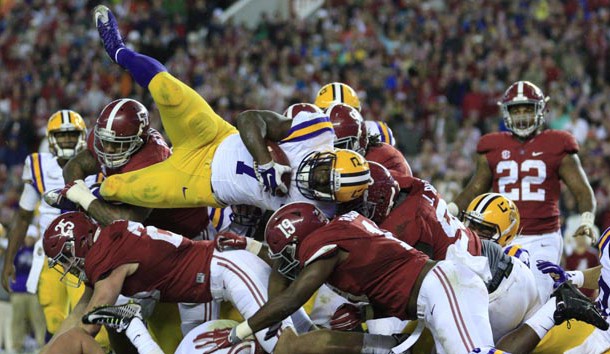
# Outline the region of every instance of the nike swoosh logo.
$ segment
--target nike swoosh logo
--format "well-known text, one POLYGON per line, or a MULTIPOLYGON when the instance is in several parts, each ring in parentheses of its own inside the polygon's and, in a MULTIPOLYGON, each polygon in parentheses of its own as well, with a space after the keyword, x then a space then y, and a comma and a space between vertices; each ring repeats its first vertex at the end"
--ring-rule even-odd
POLYGON ((544 153, 542 152, 532 152, 532 156, 539 156, 540 155, 544 153))
POLYGON ((182 191, 184 199, 186 199, 186 190, 189 188, 187 187, 182 187, 182 191))

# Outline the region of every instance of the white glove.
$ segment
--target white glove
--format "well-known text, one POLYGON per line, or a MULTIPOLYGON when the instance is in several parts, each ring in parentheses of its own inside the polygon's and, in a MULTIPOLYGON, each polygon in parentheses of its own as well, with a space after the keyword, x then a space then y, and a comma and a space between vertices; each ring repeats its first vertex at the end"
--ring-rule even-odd
POLYGON ((257 165, 255 170, 257 178, 260 184, 264 186, 266 190, 271 191, 272 195, 275 195, 279 191, 285 195, 288 191, 288 187, 282 180, 282 176, 286 173, 291 173, 292 169, 288 166, 277 163, 272 160, 272 161, 263 165, 257 165))

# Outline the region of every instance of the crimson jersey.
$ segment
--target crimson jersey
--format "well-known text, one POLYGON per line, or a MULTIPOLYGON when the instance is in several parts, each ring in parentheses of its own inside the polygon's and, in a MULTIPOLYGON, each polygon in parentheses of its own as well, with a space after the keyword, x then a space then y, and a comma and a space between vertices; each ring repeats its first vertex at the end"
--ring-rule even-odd
POLYGON ((376 314, 383 314, 389 317, 394 316, 406 320, 408 300, 414 284, 428 258, 426 255, 399 241, 389 233, 381 230, 371 221, 355 212, 351 212, 336 218, 299 243, 297 247, 297 256, 302 268, 315 260, 333 255, 340 249, 349 253, 348 258, 339 264, 326 283, 340 294, 353 301, 365 301, 373 305, 376 314))
POLYGON ((468 237, 468 252, 476 256, 481 255, 481 242, 477 235, 463 225, 461 221, 448 212, 446 203, 440 196, 432 185, 426 181, 412 177, 404 177, 396 179, 401 189, 401 193, 406 193, 406 198, 400 198, 388 216, 379 227, 391 232, 400 240, 420 249, 427 247, 431 249, 433 259, 438 260, 445 259, 447 248, 461 237, 468 237))
POLYGON ((532 138, 522 142, 509 132, 487 134, 482 137, 477 147, 477 152, 486 156, 493 178, 493 191, 504 195, 514 201, 519 210, 521 218, 522 235, 537 235, 556 231, 560 228, 558 203, 560 195, 560 181, 559 170, 562 159, 569 154, 577 153, 579 149, 578 144, 572 135, 566 131, 546 130, 532 138))
POLYGON ((137 271, 125 279, 121 292, 124 296, 145 298, 152 297, 163 302, 177 302, 204 303, 212 300, 209 281, 211 260, 214 250, 214 243, 210 241, 192 241, 176 234, 150 226, 145 227, 139 223, 119 220, 103 228, 85 259, 85 273, 90 287, 121 265, 135 263, 139 265, 137 271))
POLYGON ((395 179, 399 177, 408 176, 412 176, 412 172, 410 167, 403 155, 400 151, 391 145, 384 143, 379 143, 381 144, 369 146, 366 153, 365 157, 367 160, 376 162, 388 169, 391 174, 395 179))
MULTIPOLYGON (((196 208, 164 209, 154 209, 145 221, 145 225, 151 225, 183 235, 187 237, 192 238, 199 236, 207 227, 209 219, 206 207, 198 207, 196 208)), ((148 133, 148 137, 145 144, 138 152, 131 156, 128 162, 124 165, 115 169, 110 169, 100 163, 100 160, 94 148, 94 134, 90 133, 87 140, 88 149, 95 158, 105 177, 117 174, 124 173, 141 169, 165 160, 171 155, 171 151, 161 134, 157 130, 150 128, 148 133)))

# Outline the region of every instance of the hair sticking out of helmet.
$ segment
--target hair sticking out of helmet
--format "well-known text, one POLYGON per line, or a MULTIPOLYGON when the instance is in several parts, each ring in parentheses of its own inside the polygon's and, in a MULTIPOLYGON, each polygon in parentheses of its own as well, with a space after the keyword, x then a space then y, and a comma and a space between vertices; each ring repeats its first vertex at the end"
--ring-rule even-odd
POLYGON ((50 223, 43 236, 43 248, 49 260, 49 267, 53 268, 62 274, 61 280, 71 286, 79 287, 82 281, 86 279, 84 268, 84 264, 85 258, 93 244, 95 236, 99 231, 98 225, 84 213, 80 212, 69 212, 60 215, 50 223), (76 276, 76 280, 70 276, 76 276))
POLYGON ((527 81, 518 81, 510 86, 505 92, 501 101, 497 103, 500 105, 505 125, 511 132, 521 138, 527 138, 536 132, 544 123, 544 115, 546 108, 546 103, 550 98, 544 95, 541 89, 532 83, 527 81))
POLYGON ((482 238, 493 240, 504 247, 512 241, 517 235, 520 224, 520 217, 518 209, 513 201, 498 193, 486 193, 478 196, 470 203, 466 211, 462 213, 461 218, 465 225, 476 232, 482 238))
POLYGON ((138 101, 131 99, 120 99, 112 102, 103 109, 98 118, 94 130, 95 142, 94 147, 101 164, 109 168, 117 168, 126 164, 129 160, 144 144, 148 133, 149 125, 149 117, 147 109, 138 101))
POLYGON ((358 110, 348 105, 340 103, 335 103, 326 109, 326 113, 329 117, 333 125, 335 136, 334 147, 342 149, 347 149, 355 151, 364 156, 368 145, 368 138, 367 127, 361 115, 358 110))
POLYGON ((61 159, 67 160, 71 158, 86 147, 86 125, 84 120, 80 114, 72 110, 61 110, 56 112, 49 118, 46 131, 51 153, 61 159))
POLYGON ((324 85, 318 92, 315 101, 315 105, 323 109, 327 108, 333 104, 338 103, 346 104, 360 111, 361 111, 361 105, 355 90, 346 84, 338 82, 334 82, 324 85))
POLYGON ((283 206, 272 215, 268 221, 265 230, 265 239, 269 247, 269 258, 280 260, 279 272, 290 279, 294 279, 298 273, 298 269, 299 261, 296 257, 296 250, 297 244, 320 228, 326 225, 329 221, 322 211, 313 204, 304 202, 295 202, 283 206))
POLYGON ((300 113, 302 112, 317 113, 321 114, 324 112, 319 107, 313 104, 307 103, 297 103, 289 106, 283 113, 283 115, 291 119, 292 119, 300 113))
POLYGON ((368 162, 361 155, 354 151, 342 149, 337 149, 333 151, 317 152, 312 152, 304 158, 297 169, 296 180, 297 187, 303 196, 309 199, 330 202, 347 202, 358 198, 363 195, 372 181, 371 180, 368 162))

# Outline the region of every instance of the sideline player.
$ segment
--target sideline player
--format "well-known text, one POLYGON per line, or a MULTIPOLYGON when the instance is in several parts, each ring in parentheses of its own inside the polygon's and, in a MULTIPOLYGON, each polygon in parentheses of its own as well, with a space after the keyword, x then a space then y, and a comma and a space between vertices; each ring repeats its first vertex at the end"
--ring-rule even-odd
POLYGON ((560 181, 564 182, 577 201, 578 209, 581 214, 581 223, 574 236, 583 236, 594 237, 593 229, 596 204, 594 196, 577 154, 579 148, 577 142, 569 132, 553 130, 543 130, 544 116, 548 99, 537 86, 527 81, 518 81, 510 86, 499 103, 505 124, 510 132, 489 133, 481 137, 477 149, 478 154, 476 172, 466 187, 449 206, 451 213, 456 216, 478 195, 492 190, 505 196, 514 201, 520 211, 522 229, 521 233, 513 242, 522 246, 529 251, 532 260, 530 267, 536 278, 541 299, 545 301, 551 293, 553 282, 549 277, 541 273, 535 266, 537 260, 544 260, 558 263, 563 251, 563 241, 560 228, 559 211, 560 181))
MULTIPOLYGON (((26 159, 22 177, 24 184, 19 204, 19 208, 9 235, 9 243, 5 259, 2 277, 2 286, 9 292, 9 282, 14 278, 14 271, 13 260, 19 248, 23 244, 28 226, 32 223, 34 212, 37 206, 40 214, 37 227, 42 234, 49 224, 61 211, 48 205, 42 197, 46 191, 63 187, 62 168, 71 157, 86 148, 86 124, 80 114, 72 110, 59 110, 49 117, 46 129, 50 153, 42 152, 30 154, 26 159)), ((84 288, 71 287, 59 281, 59 274, 48 267, 42 248, 42 237, 35 245, 33 264, 27 282, 28 291, 37 294, 44 313, 48 338, 54 334, 63 320, 67 317, 69 311, 75 306, 83 292, 84 288)), ((88 174, 87 183, 90 185, 96 182, 96 174, 88 174)), ((101 342, 107 346, 108 338, 100 338, 101 342)))

